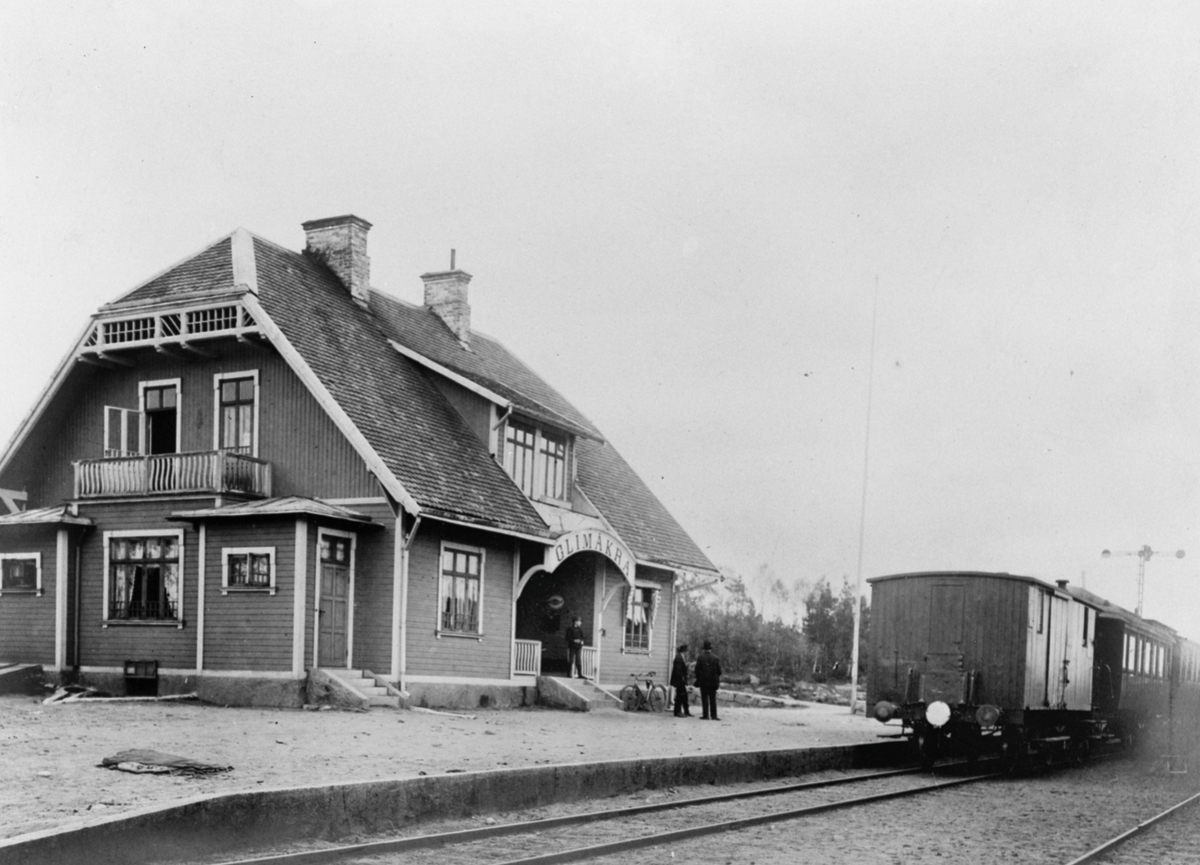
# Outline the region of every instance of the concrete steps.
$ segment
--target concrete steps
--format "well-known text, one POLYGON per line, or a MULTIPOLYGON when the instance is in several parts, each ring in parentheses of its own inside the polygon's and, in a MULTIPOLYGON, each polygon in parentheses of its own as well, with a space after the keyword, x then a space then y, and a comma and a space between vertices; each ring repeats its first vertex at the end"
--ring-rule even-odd
POLYGON ((559 695, 558 701, 552 697, 547 701, 552 705, 561 702, 567 708, 585 711, 608 710, 621 710, 622 706, 618 698, 590 680, 560 676, 541 676, 539 680, 540 691, 557 691, 559 695))
POLYGON ((374 676, 361 669, 323 668, 327 672, 334 676, 367 698, 369 707, 382 706, 400 708, 400 696, 387 686, 379 684, 374 676))

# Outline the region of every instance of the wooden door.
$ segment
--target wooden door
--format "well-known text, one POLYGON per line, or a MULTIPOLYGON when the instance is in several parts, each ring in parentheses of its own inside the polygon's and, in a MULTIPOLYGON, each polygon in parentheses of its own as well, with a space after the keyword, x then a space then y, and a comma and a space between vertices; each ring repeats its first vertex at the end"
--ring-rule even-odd
POLYGON ((319 618, 320 622, 318 666, 345 667, 348 659, 347 644, 349 600, 349 539, 322 535, 321 546, 319 618))

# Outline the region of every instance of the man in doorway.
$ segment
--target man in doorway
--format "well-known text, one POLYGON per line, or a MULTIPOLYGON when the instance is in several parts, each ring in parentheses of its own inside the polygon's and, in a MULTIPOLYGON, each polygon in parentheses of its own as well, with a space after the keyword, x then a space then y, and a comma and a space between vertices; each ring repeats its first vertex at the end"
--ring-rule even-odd
POLYGON ((700 691, 702 704, 702 719, 718 720, 716 699, 721 673, 721 668, 718 657, 713 654, 711 642, 706 640, 703 645, 703 651, 695 665, 695 682, 700 691))
POLYGON ((675 689, 674 706, 674 717, 691 717, 687 687, 688 667, 686 656, 687 644, 679 645, 673 664, 670 680, 670 685, 675 689))
POLYGON ((581 654, 584 643, 584 634, 581 624, 581 618, 575 615, 572 626, 568 627, 565 633, 568 651, 568 677, 584 678, 581 662, 581 654))

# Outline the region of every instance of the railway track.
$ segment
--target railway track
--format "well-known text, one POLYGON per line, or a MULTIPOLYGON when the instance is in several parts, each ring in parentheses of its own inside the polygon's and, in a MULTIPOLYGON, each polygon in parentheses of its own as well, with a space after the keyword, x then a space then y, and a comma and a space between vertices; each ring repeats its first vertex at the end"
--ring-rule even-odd
MULTIPOLYGON (((422 861, 422 851, 437 851, 440 863, 452 849, 461 849, 462 861, 478 861, 474 845, 486 844, 491 862, 499 856, 518 855, 503 861, 503 865, 528 865, 584 861, 618 852, 673 843, 717 833, 724 833, 888 800, 939 791, 995 777, 997 773, 973 774, 930 781, 928 773, 914 767, 820 781, 810 781, 769 787, 492 826, 238 860, 223 865, 309 865, 367 860, 386 863, 403 854, 405 862, 422 861), (733 820, 715 819, 724 803, 769 797, 784 801, 785 807, 733 820), (857 795, 812 802, 813 795, 840 787, 861 788, 857 795), (672 811, 670 822, 679 826, 662 832, 663 819, 647 819, 672 811), (532 847, 547 851, 533 856, 522 855, 532 847)), ((947 766, 941 771, 954 771, 959 767, 947 766)))
POLYGON ((1131 829, 1118 835, 1093 849, 1087 853, 1071 861, 1068 865, 1086 865, 1086 863, 1097 863, 1106 861, 1110 855, 1155 825, 1171 818, 1179 816, 1182 812, 1200 802, 1200 793, 1196 793, 1160 813, 1140 823, 1131 829))

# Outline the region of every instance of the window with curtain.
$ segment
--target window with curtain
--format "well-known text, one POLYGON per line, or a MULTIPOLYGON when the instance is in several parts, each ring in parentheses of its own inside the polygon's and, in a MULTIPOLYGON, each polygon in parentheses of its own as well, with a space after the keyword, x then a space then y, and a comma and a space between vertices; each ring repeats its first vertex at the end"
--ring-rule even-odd
POLYGON ((439 626, 441 631, 455 633, 480 634, 480 616, 482 579, 482 557, 481 552, 447 546, 442 551, 440 583, 441 609, 439 626))

